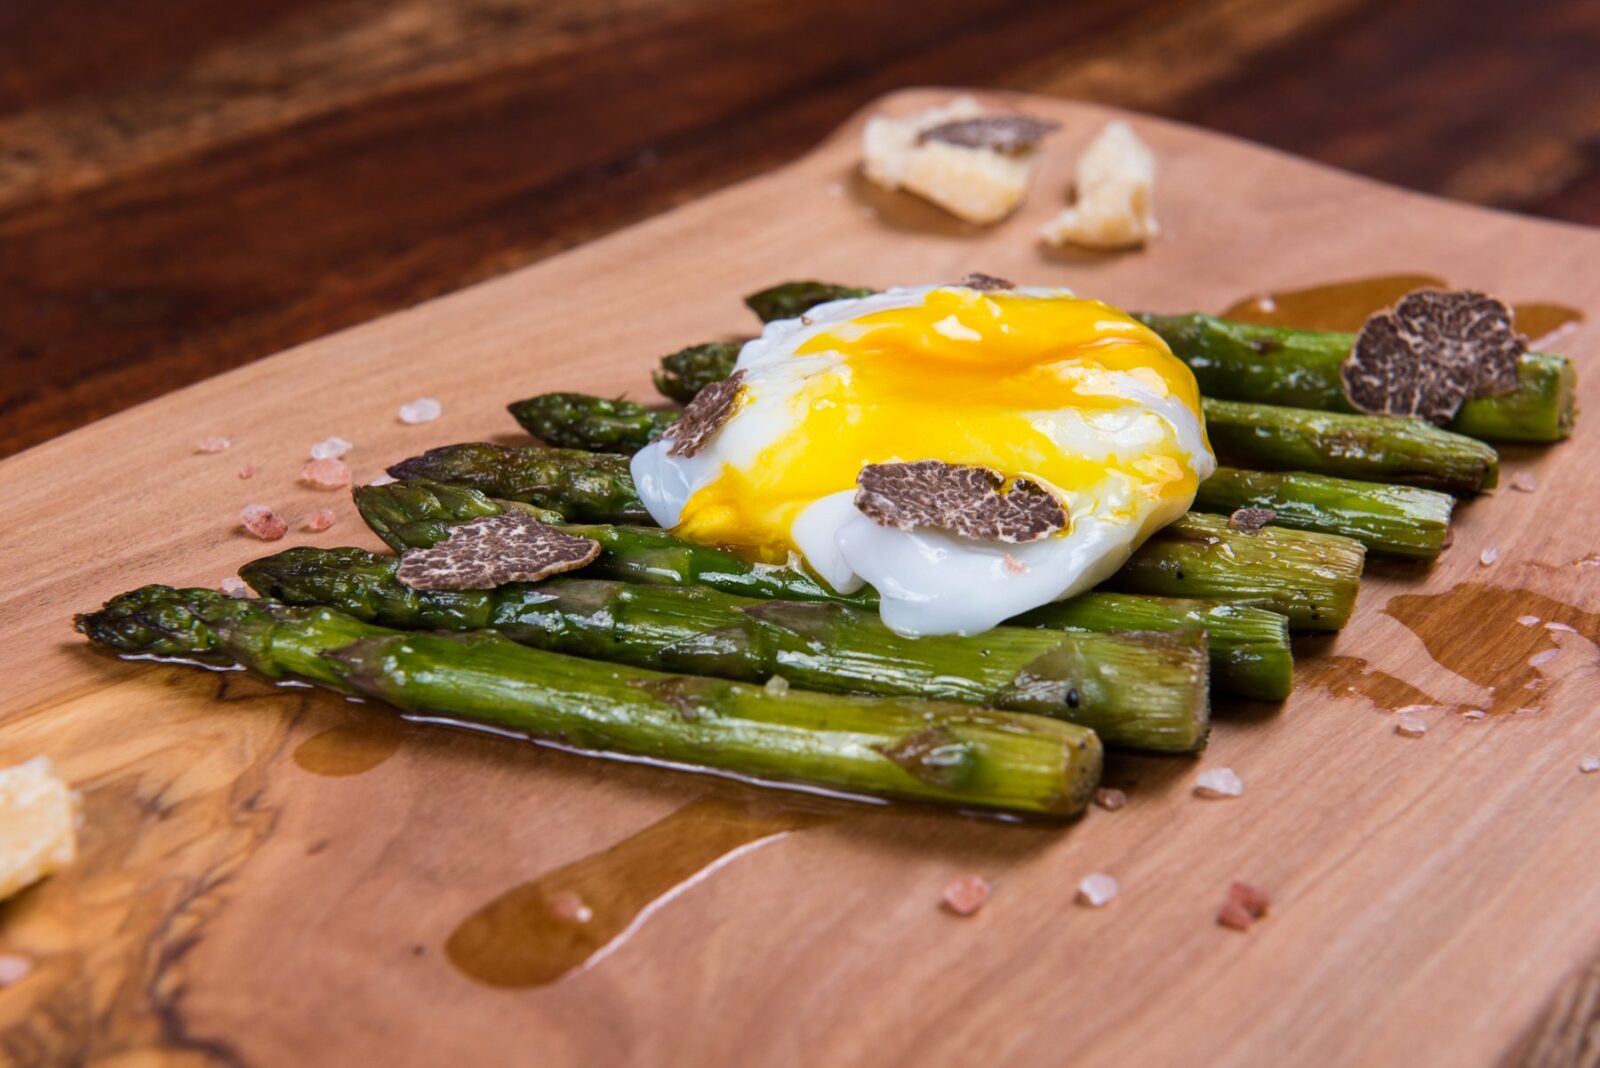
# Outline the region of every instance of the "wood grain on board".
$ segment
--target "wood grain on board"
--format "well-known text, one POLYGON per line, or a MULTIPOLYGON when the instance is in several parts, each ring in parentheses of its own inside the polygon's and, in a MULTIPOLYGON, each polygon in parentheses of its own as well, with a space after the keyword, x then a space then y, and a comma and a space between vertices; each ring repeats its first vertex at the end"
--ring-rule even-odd
POLYGON ((1410 0, 900 0, 775 3, 770 0, 272 0, 139 0, 134 5, 55 0, 0 6, 0 360, 0 456, 230 367, 521 265, 793 158, 877 94, 912 83, 996 85, 1132 107, 1228 132, 1416 189, 1587 223, 1600 223, 1600 6, 1589 0, 1410 0))
MULTIPOLYGON (((696 776, 581 758, 510 741, 406 725, 319 693, 93 655, 68 628, 69 615, 143 581, 212 584, 264 549, 234 526, 240 505, 262 500, 293 519, 332 503, 340 520, 327 534, 292 533, 282 544, 371 544, 347 500, 293 483, 309 444, 334 433, 350 438, 358 478, 435 443, 515 434, 503 403, 545 389, 646 396, 653 358, 682 344, 751 329, 739 295, 780 279, 811 276, 880 285, 955 279, 972 270, 1077 289, 1132 308, 1218 309, 1250 293, 1381 273, 1428 272, 1517 299, 1600 310, 1600 234, 1407 194, 1194 129, 1133 116, 1160 158, 1162 239, 1140 254, 1043 253, 1032 234, 1061 204, 1073 154, 1111 112, 1043 97, 1012 102, 1063 123, 1023 212, 989 231, 954 225, 914 200, 869 194, 854 181, 859 118, 801 161, 540 264, 192 386, 0 463, 8 531, 0 619, 5 761, 46 752, 85 793, 83 860, 4 908, 0 948, 37 959, 36 973, 0 997, 0 1052, 24 1064, 161 1053, 196 1063, 435 1063, 856 1065, 1489 1064, 1577 1033, 1559 984, 1600 950, 1600 887, 1593 850, 1600 786, 1577 762, 1600 747, 1596 724, 1600 592, 1593 539, 1600 420, 1553 450, 1506 450, 1506 472, 1537 475, 1537 493, 1503 491, 1462 506, 1454 545, 1433 569, 1374 563, 1347 631, 1301 644, 1302 683, 1284 707, 1225 707, 1202 759, 1113 759, 1107 775, 1132 801, 1067 827, 1015 826, 924 810, 835 804, 777 828, 717 832, 750 843, 581 968, 541 987, 492 982, 500 965, 463 966, 462 946, 517 888, 610 851, 640 872, 639 842, 677 842, 683 810, 761 810, 770 795, 696 776), (1478 721, 1440 712, 1419 740, 1394 734, 1391 696, 1419 692, 1449 707, 1496 707, 1503 679, 1524 707, 1478 721), (1243 878, 1271 889, 1273 913, 1245 935, 1212 922, 1230 880, 1243 878), (957 920, 936 905, 947 881, 972 870, 992 880, 996 895, 977 917, 957 920), (1243 798, 1205 802, 1190 795, 1198 769, 1226 765, 1244 777, 1243 798), (1102 911, 1073 905, 1073 886, 1092 870, 1120 878, 1123 896, 1102 911), (423 394, 443 401, 445 417, 420 428, 397 422, 396 406, 423 394), (210 433, 234 439, 226 454, 196 455, 192 442, 210 433), (311 740, 342 730, 352 744, 311 740)), ((1586 409, 1600 411, 1594 327, 1570 335, 1586 409)), ((947 93, 896 94, 881 106, 906 111, 947 93)))

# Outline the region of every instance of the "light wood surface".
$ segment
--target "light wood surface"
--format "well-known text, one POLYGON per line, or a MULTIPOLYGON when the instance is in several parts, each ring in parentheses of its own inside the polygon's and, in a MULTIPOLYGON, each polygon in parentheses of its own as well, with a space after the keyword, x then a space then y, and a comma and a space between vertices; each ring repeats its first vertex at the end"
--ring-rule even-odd
MULTIPOLYGON (((1600 233, 1425 199, 1180 126, 1134 117, 1160 158, 1162 239, 1143 254, 1044 254, 1031 235, 1061 204, 1072 154, 1112 112, 1056 100, 1015 98, 1026 110, 1063 121, 1026 209, 992 231, 963 228, 914 203, 865 193, 854 180, 856 123, 799 162, 545 263, 187 388, 0 463, 5 532, 0 599, 1 760, 49 754, 85 795, 84 855, 77 866, 4 906, 0 949, 33 957, 36 972, 0 995, 0 1053, 15 1063, 436 1063, 833 1065, 1492 1064, 1585 1030, 1559 984, 1600 950, 1600 776, 1579 775, 1579 758, 1600 750, 1600 567, 1586 566, 1600 495, 1600 386, 1592 325, 1569 337, 1590 419, 1560 448, 1506 452, 1506 471, 1537 474, 1536 493, 1502 491, 1460 509, 1455 545, 1433 569, 1373 565, 1349 630, 1302 646, 1303 685, 1283 708, 1224 709, 1201 760, 1114 759, 1108 781, 1130 791, 1129 807, 1062 828, 1005 825, 933 812, 834 805, 743 852, 670 899, 590 967, 538 988, 488 986, 453 966, 445 945, 462 923, 514 887, 627 842, 687 806, 760 804, 755 791, 685 774, 604 762, 447 730, 393 725, 381 710, 225 675, 103 659, 70 632, 69 615, 143 581, 212 584, 266 548, 234 527, 239 506, 261 500, 293 519, 327 503, 341 514, 333 530, 279 543, 370 544, 346 498, 293 485, 309 444, 334 433, 352 439, 358 477, 434 443, 513 434, 503 403, 548 388, 648 396, 648 370, 661 351, 751 328, 737 297, 768 282, 808 276, 874 284, 944 281, 974 270, 1087 292, 1130 307, 1216 310, 1251 292, 1382 273, 1426 271, 1507 296, 1600 311, 1600 233), (1492 708, 1502 675, 1534 712, 1473 720, 1441 712, 1423 739, 1398 737, 1383 699, 1401 681, 1445 704, 1492 708), (1212 918, 1235 877, 1270 888, 1274 910, 1247 935, 1218 928, 1212 918), (968 870, 989 877, 995 897, 977 917, 959 920, 936 907, 945 883, 968 870), (1245 779, 1242 799, 1202 802, 1189 793, 1198 769, 1225 764, 1245 779), (1122 897, 1100 911, 1073 904, 1074 884, 1092 870, 1121 879, 1122 897), (365 740, 344 768, 296 749, 331 728, 365 740), (426 394, 446 406, 437 424, 400 425, 397 405, 426 394), (227 454, 195 455, 192 442, 210 433, 234 439, 227 454)), ((927 90, 888 98, 896 111, 945 95, 927 90)))

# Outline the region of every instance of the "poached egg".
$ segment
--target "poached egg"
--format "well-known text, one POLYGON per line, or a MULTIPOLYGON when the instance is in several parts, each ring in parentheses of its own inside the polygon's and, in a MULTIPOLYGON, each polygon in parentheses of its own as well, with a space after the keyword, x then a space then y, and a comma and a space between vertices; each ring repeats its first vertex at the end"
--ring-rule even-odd
POLYGON ((848 594, 868 582, 878 591, 884 623, 905 635, 977 634, 1021 612, 1080 592, 1109 577, 1150 534, 1183 514, 1216 464, 1206 439, 1196 379, 1160 338, 1121 310, 1056 289, 989 289, 943 286, 901 289, 817 306, 800 318, 776 321, 743 347, 736 366, 744 373, 733 413, 693 456, 673 455, 663 440, 637 453, 631 466, 641 499, 657 523, 690 541, 728 547, 775 565, 800 560, 835 590, 848 594), (880 524, 855 507, 858 477, 866 465, 927 460, 989 468, 1009 480, 1027 478, 1052 493, 1066 507, 1068 526, 1039 540, 1018 544, 965 538, 931 526, 907 530, 880 524))

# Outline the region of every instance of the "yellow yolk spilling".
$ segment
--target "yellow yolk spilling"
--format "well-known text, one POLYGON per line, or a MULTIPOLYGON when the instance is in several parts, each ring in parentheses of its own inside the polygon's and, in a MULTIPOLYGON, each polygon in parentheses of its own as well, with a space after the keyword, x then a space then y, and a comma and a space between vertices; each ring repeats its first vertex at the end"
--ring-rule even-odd
POLYGON ((987 466, 1012 478, 1025 475, 1053 489, 1074 513, 1114 475, 1135 491, 1107 517, 1140 523, 1139 540, 1173 517, 1170 502, 1184 508, 1198 486, 1189 456, 1170 433, 1159 449, 1120 456, 1074 450, 1053 429, 1052 413, 1081 413, 1093 422, 1111 410, 1149 407, 1153 399, 1181 405, 1200 423, 1200 397, 1192 374, 1155 334, 1122 312, 1098 301, 952 288, 931 290, 919 304, 869 313, 810 337, 797 347, 792 357, 828 355, 838 362, 801 382, 786 406, 793 424, 751 463, 725 467, 719 476, 693 493, 684 506, 675 532, 697 542, 740 547, 764 559, 783 560, 794 547, 790 529, 802 511, 823 497, 854 488, 863 465, 923 459, 987 466))

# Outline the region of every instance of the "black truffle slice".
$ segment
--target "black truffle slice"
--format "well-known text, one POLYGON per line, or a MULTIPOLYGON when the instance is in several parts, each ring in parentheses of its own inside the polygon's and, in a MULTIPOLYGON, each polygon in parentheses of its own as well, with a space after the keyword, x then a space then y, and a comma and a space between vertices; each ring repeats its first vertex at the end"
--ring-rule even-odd
POLYGON ((511 582, 536 582, 551 575, 580 568, 594 560, 602 547, 594 540, 568 535, 523 514, 485 516, 453 529, 445 540, 427 549, 409 550, 402 555, 396 578, 403 584, 414 589, 437 590, 469 590, 490 589, 511 582))
POLYGON ((1418 416, 1441 424, 1449 421, 1468 398, 1506 392, 1517 388, 1517 362, 1528 349, 1528 340, 1513 329, 1511 310, 1501 302, 1478 292, 1422 290, 1407 295, 1393 309, 1369 317, 1340 371, 1346 397, 1357 410, 1371 414, 1418 416))
POLYGON ((985 292, 1011 290, 1015 288, 1015 284, 1005 279, 978 272, 974 272, 967 275, 957 284, 963 287, 985 292))
POLYGON ((740 393, 743 387, 744 370, 736 370, 727 378, 707 386, 699 391, 686 407, 681 417, 664 432, 663 438, 668 444, 667 455, 691 457, 698 454, 709 442, 733 414, 740 393))
POLYGON ((854 506, 877 524, 904 530, 928 526, 976 540, 1022 543, 1038 540, 1067 526, 1067 510, 1055 496, 1035 481, 1019 476, 1004 493, 1005 479, 1000 473, 984 467, 924 460, 914 462, 867 465, 859 474, 854 506))
POLYGON ((978 149, 986 149, 1009 155, 1020 155, 1030 151, 1049 133, 1058 127, 1058 123, 1022 115, 989 115, 941 124, 923 131, 918 135, 918 143, 937 142, 978 149))
POLYGON ((1276 519, 1277 514, 1273 509, 1253 507, 1243 507, 1234 511, 1229 517, 1227 523, 1229 529, 1250 534, 1257 533, 1276 519))

